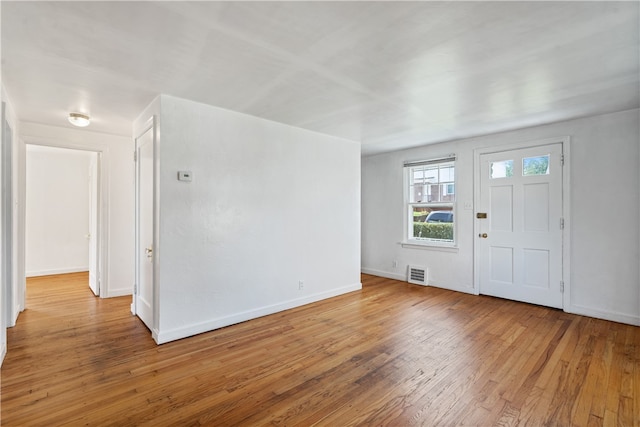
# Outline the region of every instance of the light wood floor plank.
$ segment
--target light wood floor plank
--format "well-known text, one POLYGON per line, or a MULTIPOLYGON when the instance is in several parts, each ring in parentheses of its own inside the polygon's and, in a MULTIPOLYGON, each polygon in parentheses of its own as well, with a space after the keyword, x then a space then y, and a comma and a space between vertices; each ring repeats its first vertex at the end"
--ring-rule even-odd
POLYGON ((545 426, 640 426, 640 328, 573 315, 552 309, 482 296, 476 296, 364 275, 363 290, 156 347, 145 325, 129 313, 130 297, 99 299, 90 293, 85 272, 28 279, 27 308, 14 328, 8 329, 8 352, 1 371, 1 420, 3 426, 89 425, 94 426, 232 426, 282 425, 287 426, 435 426, 545 426))

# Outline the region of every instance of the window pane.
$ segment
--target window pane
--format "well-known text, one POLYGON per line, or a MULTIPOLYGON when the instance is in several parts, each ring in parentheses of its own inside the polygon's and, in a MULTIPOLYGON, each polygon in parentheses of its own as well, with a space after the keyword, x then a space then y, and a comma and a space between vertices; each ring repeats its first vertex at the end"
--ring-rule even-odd
POLYGON ((438 181, 438 167, 437 165, 435 166, 429 166, 425 169, 424 174, 425 172, 425 182, 430 183, 437 183, 438 181))
POLYGON ((416 185, 410 187, 410 195, 409 199, 410 203, 428 202, 429 196, 429 189, 430 185, 416 185))
POLYGON ((422 184, 424 181, 424 171, 421 167, 420 169, 413 169, 412 174, 412 184, 422 184))
POLYGON ((492 162, 491 165, 491 179, 500 178, 513 177, 513 160, 504 160, 506 161, 492 162))
POLYGON ((441 186, 440 201, 451 202, 455 201, 455 185, 451 183, 446 183, 448 184, 441 184, 441 186))
POLYGON ((426 239, 444 242, 453 242, 454 220, 453 206, 441 206, 439 207, 412 207, 413 225, 413 238, 418 239, 426 239))
POLYGON ((431 209, 427 207, 414 207, 412 208, 413 216, 413 221, 416 222, 424 222, 429 213, 430 213, 431 209))
POLYGON ((523 166, 523 176, 532 175, 545 175, 549 174, 549 155, 542 156, 523 158, 522 162, 523 166))
POLYGON ((455 180, 454 173, 454 168, 452 164, 451 166, 447 166, 440 169, 440 182, 452 182, 455 180))

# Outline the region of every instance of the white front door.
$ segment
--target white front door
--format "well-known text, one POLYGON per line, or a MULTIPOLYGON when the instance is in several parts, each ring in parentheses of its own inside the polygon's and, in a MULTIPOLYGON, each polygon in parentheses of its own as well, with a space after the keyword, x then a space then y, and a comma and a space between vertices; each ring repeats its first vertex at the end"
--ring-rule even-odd
POLYGON ((137 172, 136 201, 136 262, 137 278, 136 289, 134 293, 134 311, 150 330, 153 330, 153 276, 154 272, 153 231, 154 174, 153 170, 154 158, 154 133, 153 126, 136 139, 137 172))
POLYGON ((551 307, 563 308, 562 271, 563 224, 562 211, 562 143, 551 144, 480 155, 480 203, 477 210, 478 232, 479 293, 551 307))

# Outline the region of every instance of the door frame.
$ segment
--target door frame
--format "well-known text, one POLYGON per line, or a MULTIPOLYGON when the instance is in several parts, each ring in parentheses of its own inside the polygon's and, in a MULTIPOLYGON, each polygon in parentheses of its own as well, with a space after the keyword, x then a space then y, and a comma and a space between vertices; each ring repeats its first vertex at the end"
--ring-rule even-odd
MULTIPOLYGON (((46 147, 68 149, 96 153, 97 155, 97 195, 96 199, 97 209, 97 235, 95 241, 97 256, 97 264, 98 296, 102 298, 107 297, 108 263, 108 182, 106 178, 108 175, 108 148, 103 148, 91 147, 72 143, 68 143, 61 140, 45 140, 38 138, 26 138, 24 142, 25 154, 23 162, 21 165, 23 175, 26 174, 27 161, 26 156, 26 145, 42 146, 46 147)), ((21 206, 25 206, 23 214, 26 218, 26 181, 24 187, 19 190, 19 202, 21 206)), ((23 229, 21 231, 20 237, 23 247, 26 242, 26 236, 23 229)), ((23 281, 23 286, 26 288, 26 281, 23 281)), ((22 294, 26 294, 25 288, 22 294)))
POLYGON ((557 143, 561 144, 564 162, 562 170, 562 216, 564 220, 564 227, 562 231, 562 279, 564 283, 563 300, 563 310, 566 311, 571 306, 570 255, 571 233, 570 198, 570 136, 548 138, 497 146, 493 146, 474 149, 473 175, 474 179, 473 192, 474 203, 473 218, 473 245, 474 295, 480 295, 480 254, 479 250, 480 240, 476 237, 480 231, 480 220, 476 218, 480 201, 481 168, 480 161, 482 155, 535 147, 557 143))
MULTIPOLYGON (((107 272, 106 265, 107 243, 106 216, 108 203, 106 199, 107 189, 107 181, 104 177, 105 166, 104 151, 99 149, 63 143, 55 143, 47 141, 30 141, 25 143, 25 148, 29 145, 70 150, 82 151, 96 154, 96 194, 95 198, 96 210, 96 227, 97 231, 96 236, 93 242, 96 255, 96 278, 98 282, 97 286, 98 292, 97 296, 104 298, 105 294, 104 290, 106 281, 107 272)), ((24 191, 21 195, 23 201, 22 204, 25 208, 25 217, 27 208, 26 203, 27 188, 25 183, 24 191)), ((27 158, 25 149, 25 157, 24 161, 25 171, 27 166, 27 158)), ((24 234, 21 238, 26 245, 26 237, 24 234)))
POLYGON ((134 291, 132 297, 131 310, 132 314, 137 316, 137 296, 140 288, 139 284, 140 280, 140 256, 141 246, 139 237, 140 231, 140 221, 139 208, 140 202, 139 185, 140 163, 138 157, 139 148, 138 145, 138 139, 148 131, 152 131, 153 157, 153 197, 152 232, 153 236, 152 241, 153 252, 152 263, 152 276, 151 285, 153 294, 152 311, 152 326, 151 330, 153 339, 158 342, 159 305, 158 276, 160 249, 158 242, 159 230, 158 211, 159 213, 159 194, 158 190, 159 176, 158 154, 159 144, 158 121, 157 116, 153 115, 139 126, 134 128, 135 172, 134 187, 135 185, 135 231, 134 235, 135 243, 135 262, 134 291))
POLYGON ((90 187, 89 226, 89 286, 96 296, 101 296, 101 291, 102 287, 100 278, 98 274, 100 271, 100 247, 99 240, 100 214, 99 210, 101 193, 100 188, 101 154, 98 152, 91 152, 93 156, 90 162, 90 176, 89 187, 90 187), (95 289, 91 288, 91 276, 92 260, 91 251, 95 251, 95 269, 94 274, 96 282, 95 289), (92 164, 95 159, 95 166, 92 164))
POLYGON ((15 255, 17 251, 16 236, 17 211, 15 202, 16 190, 13 180, 15 173, 16 145, 14 128, 15 122, 11 116, 6 102, 1 102, 1 129, 2 139, 0 159, 1 159, 0 172, 3 176, 1 182, 6 191, 2 192, 0 211, 0 226, 2 230, 2 240, 0 252, 1 256, 0 263, 1 301, 3 306, 1 323, 3 327, 14 327, 20 310, 22 312, 21 302, 16 300, 20 293, 18 287, 16 261, 15 255))

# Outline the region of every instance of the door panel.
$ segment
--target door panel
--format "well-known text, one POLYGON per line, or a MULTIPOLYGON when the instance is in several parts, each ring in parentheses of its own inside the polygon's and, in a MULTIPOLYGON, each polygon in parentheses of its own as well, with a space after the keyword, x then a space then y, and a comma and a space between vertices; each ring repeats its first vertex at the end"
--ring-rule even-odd
POLYGON ((491 221, 491 231, 502 231, 511 232, 513 220, 512 216, 513 212, 513 190, 511 186, 496 186, 491 188, 490 189, 490 208, 492 215, 489 217, 491 221))
POLYGON ((549 183, 541 183, 539 184, 527 184, 523 186, 524 212, 524 231, 527 232, 549 232, 549 183))
POLYGON ((137 232, 136 247, 137 284, 134 296, 135 312, 150 330, 153 330, 153 301, 154 297, 153 290, 154 258, 153 249, 153 233, 154 215, 153 211, 154 199, 154 173, 153 169, 154 159, 154 149, 153 126, 136 139, 137 164, 136 213, 136 228, 137 232))
POLYGON ((479 219, 478 229, 479 291, 484 294, 554 307, 562 308, 562 230, 560 226, 562 215, 562 143, 480 155, 480 201, 479 212, 487 212, 487 219, 479 219))
POLYGON ((550 284, 549 278, 550 264, 550 251, 546 250, 528 249, 523 249, 523 256, 524 278, 523 285, 528 286, 533 286, 541 288, 549 288, 550 284))
POLYGON ((513 284, 513 248, 491 246, 490 250, 491 254, 490 258, 491 262, 491 280, 498 283, 509 284, 513 284))

